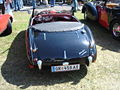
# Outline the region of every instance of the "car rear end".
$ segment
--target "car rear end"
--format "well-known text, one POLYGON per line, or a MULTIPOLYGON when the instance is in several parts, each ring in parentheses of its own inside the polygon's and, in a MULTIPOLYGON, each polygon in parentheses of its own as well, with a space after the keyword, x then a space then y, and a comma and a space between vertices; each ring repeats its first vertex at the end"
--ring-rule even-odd
MULTIPOLYGON (((70 30, 72 27, 71 26, 68 28, 65 26, 63 26, 64 28, 62 28, 63 23, 65 25, 71 24, 72 23, 64 22, 58 22, 57 24, 59 25, 57 28, 56 25, 52 26, 52 32, 49 27, 46 28, 50 30, 50 31, 43 31, 39 30, 42 26, 39 28, 37 27, 36 29, 35 27, 29 28, 28 33, 29 31, 28 37, 29 37, 27 42, 28 44, 28 49, 30 61, 31 61, 33 65, 37 65, 40 70, 41 70, 43 66, 47 66, 50 67, 51 71, 53 72, 70 71, 74 70, 78 70, 80 69, 80 65, 85 64, 83 65, 88 65, 96 59, 96 48, 92 47, 92 49, 91 49, 90 45, 91 44, 90 41, 88 33, 85 29, 83 25, 82 27, 83 24, 76 22, 74 23, 78 23, 77 28, 73 28, 75 30, 70 30), (65 30, 65 27, 68 29, 70 29, 68 30, 65 30), (55 31, 53 30, 55 29, 59 29, 55 31), (92 54, 91 51, 93 49, 92 54), (63 31, 60 30, 64 29, 63 31)), ((44 30, 46 29, 44 26, 44 30)), ((50 23, 49 25, 51 25, 50 23)))

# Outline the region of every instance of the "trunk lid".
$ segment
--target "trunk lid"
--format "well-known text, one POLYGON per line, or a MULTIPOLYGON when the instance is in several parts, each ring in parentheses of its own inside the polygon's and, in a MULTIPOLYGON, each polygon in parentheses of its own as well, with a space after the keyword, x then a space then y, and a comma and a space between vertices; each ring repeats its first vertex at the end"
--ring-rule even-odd
POLYGON ((82 33, 82 31, 80 30, 75 30, 77 31, 73 31, 59 32, 45 32, 35 31, 34 34, 34 39, 36 47, 38 48, 36 54, 38 58, 42 60, 49 59, 55 59, 57 58, 66 59, 79 58, 84 57, 89 55, 89 43, 88 38, 86 33, 82 33))

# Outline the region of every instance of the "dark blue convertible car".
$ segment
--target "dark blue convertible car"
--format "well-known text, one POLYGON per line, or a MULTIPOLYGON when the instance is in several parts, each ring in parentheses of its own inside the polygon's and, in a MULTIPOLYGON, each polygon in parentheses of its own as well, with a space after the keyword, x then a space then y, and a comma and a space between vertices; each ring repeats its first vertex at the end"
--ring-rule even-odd
POLYGON ((83 64, 89 66, 89 64, 95 61, 96 59, 96 55, 97 55, 95 42, 92 34, 90 29, 85 25, 79 21, 73 16, 71 14, 65 13, 58 13, 54 11, 44 11, 42 12, 41 12, 31 18, 29 27, 26 31, 26 39, 27 55, 31 65, 36 66, 41 70, 43 66, 47 66, 50 67, 52 72, 59 72, 66 71, 79 70, 81 65, 83 64))

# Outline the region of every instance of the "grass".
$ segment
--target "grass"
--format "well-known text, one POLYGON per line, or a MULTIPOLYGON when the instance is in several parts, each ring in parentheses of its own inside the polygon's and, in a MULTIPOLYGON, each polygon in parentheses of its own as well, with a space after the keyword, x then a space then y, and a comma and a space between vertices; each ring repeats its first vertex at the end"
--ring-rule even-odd
POLYGON ((41 72, 37 70, 32 70, 27 67, 27 59, 25 49, 25 31, 27 28, 30 15, 29 15, 25 12, 14 12, 14 16, 15 20, 13 23, 13 32, 11 35, 4 37, 0 37, 0 65, 1 69, 0 78, 0 90, 19 90, 23 89, 30 90, 120 90, 120 42, 113 39, 112 38, 111 34, 105 29, 98 25, 97 23, 83 20, 83 16, 84 15, 79 12, 74 15, 82 21, 80 22, 82 22, 89 26, 93 33, 96 42, 98 55, 97 60, 97 61, 87 68, 84 66, 82 66, 80 71, 71 72, 59 73, 41 72))

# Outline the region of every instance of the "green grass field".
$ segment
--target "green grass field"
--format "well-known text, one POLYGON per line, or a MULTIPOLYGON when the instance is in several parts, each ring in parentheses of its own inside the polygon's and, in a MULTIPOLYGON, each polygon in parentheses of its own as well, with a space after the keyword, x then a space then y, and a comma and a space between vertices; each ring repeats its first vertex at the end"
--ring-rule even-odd
POLYGON ((44 71, 40 72, 39 70, 33 69, 29 69, 27 65, 27 60, 25 46, 25 30, 27 29, 30 16, 30 15, 25 12, 14 12, 14 17, 15 19, 12 25, 13 25, 13 32, 11 35, 4 37, 0 37, 0 66, 1 70, 0 77, 0 90, 23 90, 21 89, 30 90, 120 90, 120 41, 113 40, 111 34, 105 29, 98 25, 96 22, 88 21, 83 20, 83 15, 79 12, 74 15, 84 23, 90 27, 93 33, 96 42, 98 55, 97 60, 96 62, 92 64, 88 67, 82 66, 80 71, 69 72, 57 73, 52 73, 44 71))

